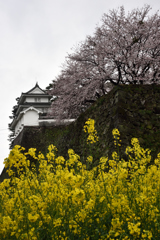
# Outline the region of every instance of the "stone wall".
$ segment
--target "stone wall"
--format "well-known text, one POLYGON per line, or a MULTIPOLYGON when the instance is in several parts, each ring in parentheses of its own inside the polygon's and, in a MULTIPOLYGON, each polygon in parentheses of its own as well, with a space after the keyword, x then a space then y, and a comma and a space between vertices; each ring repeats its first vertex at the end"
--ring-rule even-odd
POLYGON ((100 156, 107 156, 111 157, 111 153, 115 150, 113 142, 112 132, 113 128, 118 128, 121 134, 122 146, 120 150, 120 153, 123 158, 126 158, 125 151, 126 146, 130 145, 131 138, 136 137, 138 138, 142 147, 151 149, 153 158, 160 152, 160 85, 124 85, 116 87, 106 95, 97 100, 94 104, 83 113, 79 117, 76 121, 66 126, 57 126, 25 127, 23 130, 14 142, 14 145, 18 144, 26 148, 26 150, 31 147, 37 148, 37 150, 46 153, 49 144, 54 144, 58 149, 58 154, 68 158, 67 151, 69 148, 73 148, 78 155, 82 156, 80 161, 85 162, 86 156, 91 153, 94 158, 94 164, 96 164, 100 156), (95 120, 95 124, 99 137, 99 142, 92 146, 88 146, 85 141, 86 137, 83 128, 85 122, 88 118, 92 118, 95 120))

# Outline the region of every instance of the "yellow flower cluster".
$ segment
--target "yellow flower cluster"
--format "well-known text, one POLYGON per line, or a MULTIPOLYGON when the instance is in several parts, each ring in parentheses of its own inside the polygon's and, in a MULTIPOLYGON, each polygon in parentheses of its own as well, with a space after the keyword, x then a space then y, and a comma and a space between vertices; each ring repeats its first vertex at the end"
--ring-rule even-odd
POLYGON ((85 123, 84 128, 84 132, 88 133, 87 142, 87 143, 91 143, 92 144, 98 141, 99 140, 97 134, 97 132, 95 128, 95 123, 94 119, 90 119, 90 117, 85 123))
MULTIPOLYGON (((56 148, 51 144, 45 157, 42 153, 36 154, 36 150, 32 148, 25 154, 24 149, 19 146, 15 146, 11 151, 8 159, 5 159, 5 166, 11 178, 3 181, 0 185, 0 239, 7 240, 24 240, 57 239, 67 240, 71 239, 98 240, 106 239, 113 240, 120 240, 160 239, 160 154, 156 157, 154 165, 149 164, 151 159, 150 150, 141 148, 137 139, 131 139, 132 146, 126 148, 126 153, 128 157, 128 161, 118 158, 118 153, 114 152, 111 159, 105 157, 101 157, 98 166, 88 170, 85 165, 81 163, 80 158, 72 149, 68 150, 69 159, 67 161, 61 156, 56 157, 56 148), (38 168, 34 172, 34 167, 30 166, 29 155, 38 162, 38 168)), ((86 160, 91 163, 94 159, 90 155, 86 160)))
POLYGON ((120 134, 118 129, 114 129, 113 128, 112 133, 114 140, 114 145, 117 146, 121 146, 120 142, 121 142, 120 138, 120 134))

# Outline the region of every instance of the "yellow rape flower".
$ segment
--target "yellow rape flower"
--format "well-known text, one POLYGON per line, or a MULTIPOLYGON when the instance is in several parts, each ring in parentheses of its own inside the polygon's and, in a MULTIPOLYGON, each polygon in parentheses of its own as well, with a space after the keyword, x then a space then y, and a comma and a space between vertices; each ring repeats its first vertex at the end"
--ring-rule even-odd
POLYGON ((88 145, 90 142, 91 144, 97 142, 99 139, 97 135, 97 132, 94 125, 95 125, 95 121, 94 120, 89 118, 85 123, 84 128, 84 132, 88 133, 87 141, 88 145))
POLYGON ((130 222, 128 222, 128 228, 130 232, 130 234, 134 236, 135 235, 140 235, 140 233, 141 229, 139 228, 141 224, 140 222, 139 222, 135 224, 130 222))
POLYGON ((93 162, 93 157, 92 156, 88 156, 86 162, 91 163, 93 162))
MULTIPOLYGON (((126 147, 126 154, 130 156, 129 161, 118 160, 119 156, 117 152, 113 152, 112 159, 108 161, 107 157, 101 157, 98 165, 90 170, 81 161, 80 157, 75 153, 73 149, 68 150, 69 159, 65 160, 62 156, 55 157, 56 148, 52 145, 49 146, 47 156, 40 153, 36 155, 36 149, 30 149, 27 154, 23 154, 23 148, 16 146, 11 152, 8 159, 4 160, 8 169, 12 175, 12 179, 7 179, 0 183, 0 239, 8 240, 14 238, 15 240, 19 239, 28 240, 44 239, 49 237, 53 239, 77 239, 83 234, 83 239, 89 239, 90 234, 97 239, 121 239, 125 240, 134 239, 159 239, 160 233, 159 227, 160 215, 159 197, 160 175, 160 163, 159 165, 160 154, 158 154, 154 164, 147 165, 150 161, 150 150, 141 148, 137 139, 133 138, 131 147, 126 147), (39 174, 31 171, 28 167, 30 164, 27 158, 28 153, 37 158, 39 169, 39 174), (22 173, 15 177, 13 165, 22 173), (109 167, 109 171, 106 170, 107 164, 109 167)), ((85 127, 86 132, 94 138, 94 121, 89 120, 85 127)), ((115 129, 113 132, 115 141, 119 140, 119 131, 115 129)), ((93 157, 89 156, 86 161, 93 162, 93 157)))
POLYGON ((28 220, 31 222, 33 222, 38 221, 36 220, 40 217, 39 214, 35 213, 35 214, 28 213, 28 220))

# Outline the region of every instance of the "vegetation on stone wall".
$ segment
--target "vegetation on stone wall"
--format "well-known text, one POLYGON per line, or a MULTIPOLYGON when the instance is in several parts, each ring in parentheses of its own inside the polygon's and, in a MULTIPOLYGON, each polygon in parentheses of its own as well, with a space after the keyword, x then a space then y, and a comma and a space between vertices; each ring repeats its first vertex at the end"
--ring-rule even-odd
POLYGON ((113 151, 110 158, 102 156, 99 160, 97 167, 93 165, 94 156, 93 145, 100 141, 95 128, 95 121, 88 118, 82 131, 87 135, 83 142, 90 148, 84 164, 79 155, 72 149, 68 149, 68 157, 66 158, 57 154, 57 149, 53 144, 48 147, 48 151, 45 155, 37 152, 35 148, 30 148, 26 153, 24 148, 17 145, 12 149, 9 156, 5 161, 5 166, 11 179, 5 179, 0 185, 0 239, 9 240, 43 240, 60 239, 64 240, 71 239, 84 239, 89 240, 112 239, 123 240, 160 239, 160 230, 159 226, 160 222, 160 153, 151 165, 151 159, 150 150, 141 147, 137 138, 132 138, 130 146, 126 147, 125 152, 127 158, 127 162, 121 158, 119 149, 121 148, 120 134, 118 129, 112 129, 113 140, 116 151, 113 151), (38 163, 38 168, 30 161, 30 157, 38 163))
POLYGON ((84 136, 84 132, 82 131, 85 121, 89 118, 94 119, 96 128, 99 133, 99 141, 96 146, 95 158, 99 158, 101 154, 109 157, 114 149, 112 138, 112 132, 113 128, 118 128, 121 133, 121 137, 123 145, 122 154, 124 151, 125 147, 129 145, 131 137, 138 137, 141 145, 145 148, 151 148, 154 159, 159 150, 160 136, 160 85, 121 85, 114 88, 111 92, 97 100, 94 104, 83 113, 79 117, 76 121, 67 126, 37 127, 26 127, 13 144, 18 144, 28 149, 31 147, 35 147, 39 151, 46 153, 48 145, 52 144, 56 145, 59 150, 59 153, 66 157, 68 148, 73 148, 79 155, 83 155, 88 150, 86 146, 83 142, 84 136), (84 145, 84 152, 82 153, 83 143, 84 145))
MULTIPOLYGON (((112 152, 114 151, 114 146, 112 138, 112 129, 117 128, 121 133, 122 149, 120 154, 126 159, 125 149, 130 143, 130 139, 133 137, 138 137, 141 145, 145 148, 150 148, 152 158, 154 159, 159 151, 160 147, 160 85, 121 85, 114 88, 112 91, 98 99, 94 104, 78 117, 76 121, 66 126, 54 126, 48 127, 44 126, 40 127, 24 127, 23 131, 19 135, 14 141, 14 145, 18 144, 25 147, 26 151, 32 147, 46 155, 47 148, 50 144, 54 144, 58 149, 58 153, 66 158, 68 155, 67 151, 70 148, 74 149, 77 154, 84 157, 84 163, 88 152, 88 147, 84 142, 85 133, 82 130, 85 122, 89 118, 95 119, 95 126, 99 134, 99 142, 96 143, 94 154, 94 160, 95 166, 98 162, 98 160, 102 155, 110 157, 112 152)), ((6 177, 5 168, 1 175, 1 181, 6 177)))

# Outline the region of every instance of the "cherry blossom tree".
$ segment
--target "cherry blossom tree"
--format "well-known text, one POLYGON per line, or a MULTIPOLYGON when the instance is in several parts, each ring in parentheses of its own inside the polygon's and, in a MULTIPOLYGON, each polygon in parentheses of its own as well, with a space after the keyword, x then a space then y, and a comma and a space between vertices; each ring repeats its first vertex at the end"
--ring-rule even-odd
POLYGON ((98 97, 105 94, 112 89, 113 85, 124 84, 150 84, 155 83, 159 84, 160 78, 160 16, 158 12, 152 15, 149 14, 151 8, 147 5, 140 9, 136 9, 126 14, 123 6, 116 10, 112 10, 108 13, 103 15, 101 26, 97 27, 93 36, 87 36, 85 41, 81 43, 75 48, 73 52, 66 57, 66 61, 60 74, 55 81, 54 87, 50 90, 51 94, 56 95, 57 99, 53 101, 51 114, 54 116, 55 110, 57 105, 56 115, 66 118, 76 117, 90 105, 98 97))

